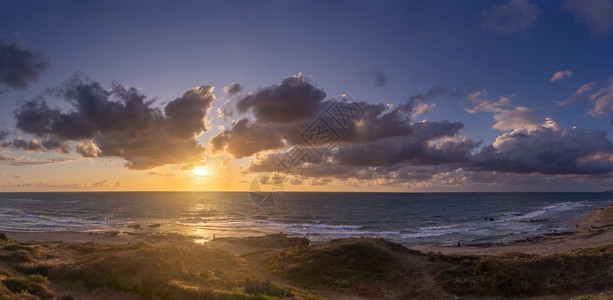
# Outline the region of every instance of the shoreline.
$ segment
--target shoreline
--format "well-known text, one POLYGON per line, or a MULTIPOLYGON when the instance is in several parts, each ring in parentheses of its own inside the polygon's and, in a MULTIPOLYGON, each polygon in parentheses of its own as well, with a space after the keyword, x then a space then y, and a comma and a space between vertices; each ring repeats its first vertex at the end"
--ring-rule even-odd
POLYGON ((156 298, 179 299, 298 299, 306 300, 343 299, 359 300, 376 299, 508 299, 514 297, 537 300, 554 299, 567 299, 590 296, 594 299, 608 299, 612 298, 613 228, 613 205, 591 212, 574 222, 574 230, 566 233, 546 236, 533 240, 506 244, 451 247, 407 247, 379 238, 344 238, 311 245, 308 239, 279 233, 255 237, 220 237, 198 243, 194 237, 170 233, 145 231, 138 233, 121 233, 117 231, 65 232, 4 232, 0 237, 0 295, 18 296, 25 292, 43 299, 108 299, 147 299, 156 298))
POLYGON ((613 244, 613 203, 604 208, 596 209, 590 211, 580 218, 571 221, 571 229, 563 232, 547 234, 533 238, 520 240, 507 243, 479 244, 460 245, 460 247, 448 246, 418 246, 411 248, 424 252, 430 252, 446 254, 473 255, 500 255, 506 253, 521 253, 543 255, 547 255, 566 252, 578 249, 591 248, 595 248, 606 245, 613 244))
MULTIPOLYGON (((596 209, 590 211, 580 218, 571 221, 572 227, 569 231, 548 234, 532 238, 505 243, 467 244, 460 244, 460 247, 454 246, 419 245, 405 247, 425 252, 448 254, 477 255, 498 255, 509 252, 515 252, 544 255, 558 253, 583 248, 593 248, 613 243, 613 203, 604 208, 596 209)), ((185 241, 213 246, 224 244, 234 244, 231 252, 240 253, 255 251, 259 247, 248 246, 245 241, 274 235, 243 237, 223 237, 217 239, 203 239, 175 233, 169 233, 162 231, 122 232, 115 230, 101 230, 88 232, 74 231, 23 232, 15 231, 3 231, 9 238, 19 242, 53 242, 76 243, 93 243, 111 245, 135 243, 157 244, 170 242, 185 241), (243 250, 237 249, 236 245, 242 246, 243 250)), ((311 243, 315 245, 328 244, 330 241, 311 243)), ((308 237, 290 236, 291 238, 308 239, 308 237)), ((287 237, 286 233, 281 233, 287 237)), ((230 248, 226 246, 222 248, 230 248)))

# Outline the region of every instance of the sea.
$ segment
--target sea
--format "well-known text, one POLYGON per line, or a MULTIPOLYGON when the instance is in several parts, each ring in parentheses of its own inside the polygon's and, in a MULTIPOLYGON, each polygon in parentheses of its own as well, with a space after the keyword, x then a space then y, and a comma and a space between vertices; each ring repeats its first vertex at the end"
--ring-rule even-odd
POLYGON ((465 244, 505 243, 564 232, 572 228, 571 222, 591 210, 605 207, 613 201, 613 194, 609 193, 355 193, 287 192, 274 205, 262 206, 248 192, 78 192, 70 193, 57 192, 53 193, 0 193, 0 231, 21 231, 36 232, 59 231, 117 231, 120 235, 138 232, 149 234, 173 233, 192 237, 195 242, 206 242, 215 237, 241 237, 283 232, 291 236, 307 237, 313 244, 339 238, 358 237, 379 237, 408 246, 425 246, 465 244))

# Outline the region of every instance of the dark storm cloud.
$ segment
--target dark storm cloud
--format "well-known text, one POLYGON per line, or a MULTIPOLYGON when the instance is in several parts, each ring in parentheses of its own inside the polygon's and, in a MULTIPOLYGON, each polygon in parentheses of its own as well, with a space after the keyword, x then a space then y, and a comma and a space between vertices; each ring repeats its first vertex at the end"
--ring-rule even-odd
POLYGON ((506 34, 526 32, 532 28, 537 19, 539 12, 537 5, 531 4, 529 0, 512 0, 507 3, 494 6, 482 12, 482 28, 488 30, 500 33, 506 34))
POLYGON ((225 94, 230 95, 234 95, 242 91, 243 89, 243 88, 240 84, 236 83, 231 83, 230 85, 223 88, 225 94))
POLYGON ((49 68, 49 64, 46 57, 42 53, 28 49, 22 39, 18 35, 12 39, 0 39, 0 86, 5 86, 12 89, 19 90, 26 89, 30 83, 37 81, 41 73, 49 68))
POLYGON ((180 97, 168 103, 165 108, 165 115, 160 109, 151 107, 152 101, 146 101, 146 97, 133 88, 126 88, 116 83, 109 89, 104 88, 98 83, 76 76, 57 92, 74 108, 68 112, 49 107, 42 96, 23 103, 15 113, 17 128, 25 132, 57 142, 78 141, 86 141, 77 147, 77 152, 86 157, 105 156, 121 157, 127 161, 127 167, 134 169, 147 169, 168 164, 178 164, 199 161, 205 149, 194 139, 205 130, 205 119, 207 111, 215 97, 211 94, 212 87, 204 86, 193 88, 180 97), (91 140, 92 145, 86 143, 91 140))
POLYGON ((0 142, 1 142, 7 138, 10 133, 10 132, 2 130, 0 130, 0 142))
POLYGON ((237 109, 241 113, 251 110, 259 123, 288 124, 301 120, 311 118, 315 118, 319 110, 319 104, 326 96, 325 92, 307 82, 307 80, 300 74, 298 75, 285 78, 280 84, 262 89, 241 99, 237 104, 237 109))
POLYGON ((560 130, 541 126, 532 130, 517 130, 500 135, 494 144, 483 148, 475 155, 472 167, 481 170, 490 170, 517 173, 569 174, 603 174, 613 171, 613 145, 606 137, 606 131, 574 128, 565 133, 560 130))

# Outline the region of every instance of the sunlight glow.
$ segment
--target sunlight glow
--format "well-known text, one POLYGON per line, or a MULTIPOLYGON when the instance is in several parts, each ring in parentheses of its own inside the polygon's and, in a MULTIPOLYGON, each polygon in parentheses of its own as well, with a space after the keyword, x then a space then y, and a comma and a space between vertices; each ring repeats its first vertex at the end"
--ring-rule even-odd
POLYGON ((194 168, 194 176, 199 177, 205 177, 210 176, 212 172, 211 171, 207 166, 201 166, 203 167, 198 167, 194 168))

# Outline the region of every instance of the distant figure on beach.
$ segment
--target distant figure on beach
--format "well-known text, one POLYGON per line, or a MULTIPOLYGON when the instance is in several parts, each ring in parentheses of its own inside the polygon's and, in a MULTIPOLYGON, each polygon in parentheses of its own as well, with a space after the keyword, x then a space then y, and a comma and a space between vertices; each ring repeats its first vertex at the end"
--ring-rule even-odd
POLYGON ((214 233, 213 238, 212 240, 215 241, 216 235, 214 233))

